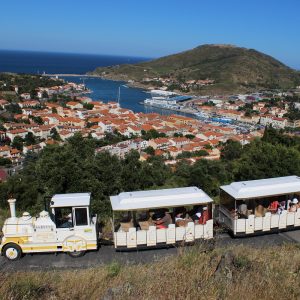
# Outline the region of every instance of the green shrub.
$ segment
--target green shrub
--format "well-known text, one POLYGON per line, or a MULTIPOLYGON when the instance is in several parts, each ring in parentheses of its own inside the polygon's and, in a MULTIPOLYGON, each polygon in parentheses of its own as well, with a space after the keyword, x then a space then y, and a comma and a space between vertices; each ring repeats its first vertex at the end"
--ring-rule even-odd
POLYGON ((39 299, 44 296, 48 295, 51 291, 52 289, 46 284, 41 285, 37 282, 30 280, 25 279, 23 280, 14 281, 10 284, 11 294, 11 299, 19 300, 28 299, 39 299))
POLYGON ((240 256, 235 256, 234 259, 234 266, 238 269, 249 269, 251 265, 251 262, 248 257, 242 255, 240 256))
POLYGON ((118 276, 118 274, 119 274, 121 270, 121 266, 119 262, 113 261, 112 263, 107 266, 107 276, 111 278, 118 276))

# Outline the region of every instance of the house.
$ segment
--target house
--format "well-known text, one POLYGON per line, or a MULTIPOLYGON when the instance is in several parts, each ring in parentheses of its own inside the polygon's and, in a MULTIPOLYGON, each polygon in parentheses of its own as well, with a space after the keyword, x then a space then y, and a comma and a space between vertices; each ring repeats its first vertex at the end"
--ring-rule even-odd
POLYGON ((39 152, 43 149, 42 148, 39 144, 35 144, 37 145, 24 146, 23 151, 24 155, 25 154, 31 151, 32 152, 38 153, 39 152))
POLYGON ((158 138, 150 140, 149 141, 148 145, 154 148, 155 149, 167 149, 170 145, 171 147, 171 143, 169 139, 167 138, 158 138))
POLYGON ((136 146, 136 149, 143 150, 148 147, 148 141, 146 140, 144 140, 140 138, 137 138, 131 141, 132 144, 133 142, 136 146))
POLYGON ((29 101, 24 101, 19 103, 19 106, 22 108, 32 108, 40 106, 40 102, 36 100, 27 100, 29 101))
POLYGON ((130 127, 129 125, 127 129, 128 131, 128 132, 134 135, 141 135, 141 131, 139 127, 130 125, 130 127))
POLYGON ((171 139, 170 140, 171 144, 176 147, 178 148, 182 148, 185 145, 189 144, 192 141, 187 138, 183 137, 175 137, 171 139))
POLYGON ((13 162, 16 163, 18 162, 21 157, 21 151, 17 149, 13 148, 12 148, 10 152, 10 156, 13 162))
POLYGON ((285 118, 281 118, 273 116, 268 114, 269 115, 264 115, 260 117, 260 124, 265 126, 270 125, 271 125, 275 128, 285 128, 287 126, 288 120, 285 118))
POLYGON ((11 129, 13 130, 8 130, 6 133, 7 136, 12 142, 13 140, 16 136, 20 136, 21 138, 25 138, 26 135, 28 131, 24 129, 11 129))
POLYGON ((66 106, 72 109, 82 109, 83 107, 83 106, 80 102, 70 101, 66 103, 66 106))
POLYGON ((59 122, 59 125, 76 126, 80 126, 82 129, 85 125, 85 120, 79 118, 71 117, 60 117, 58 118, 59 122))
POLYGON ((208 131, 206 132, 200 133, 196 135, 196 136, 205 141, 217 139, 222 139, 224 138, 224 134, 218 132, 208 131))
POLYGON ((72 135, 73 137, 73 133, 70 132, 66 130, 61 130, 63 131, 59 131, 59 134, 62 140, 64 141, 71 137, 72 135))
POLYGON ((5 145, 5 146, 0 147, 0 157, 5 157, 3 158, 10 157, 10 152, 11 148, 9 146, 5 145))
POLYGON ((23 93, 19 96, 23 99, 26 100, 30 100, 31 98, 31 97, 30 93, 23 93))
POLYGON ((172 157, 175 158, 180 154, 182 153, 182 149, 180 149, 174 146, 171 146, 167 148, 167 150, 172 157))
POLYGON ((98 125, 102 130, 102 132, 107 132, 112 133, 114 129, 111 122, 110 121, 106 121, 104 120, 100 122, 99 121, 98 125))

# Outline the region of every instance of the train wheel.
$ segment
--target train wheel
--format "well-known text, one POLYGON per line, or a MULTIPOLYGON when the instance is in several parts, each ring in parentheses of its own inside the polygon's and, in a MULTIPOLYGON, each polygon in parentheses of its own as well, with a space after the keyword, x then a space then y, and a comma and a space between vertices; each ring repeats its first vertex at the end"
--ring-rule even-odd
POLYGON ((5 246, 3 250, 3 253, 6 258, 11 261, 15 261, 21 258, 22 254, 22 250, 18 245, 14 244, 9 244, 5 246))
POLYGON ((82 256, 87 252, 85 251, 77 251, 73 252, 68 252, 68 255, 74 258, 77 258, 82 256))

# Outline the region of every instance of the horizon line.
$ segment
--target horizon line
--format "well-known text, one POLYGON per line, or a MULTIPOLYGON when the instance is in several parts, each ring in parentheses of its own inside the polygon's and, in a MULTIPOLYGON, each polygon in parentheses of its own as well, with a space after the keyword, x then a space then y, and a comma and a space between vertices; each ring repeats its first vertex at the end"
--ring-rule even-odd
POLYGON ((6 49, 0 48, 0 51, 5 52, 3 51, 12 52, 22 52, 37 53, 41 53, 60 54, 81 55, 98 56, 110 56, 117 57, 134 58, 153 59, 158 57, 154 57, 139 56, 131 55, 111 54, 92 53, 82 52, 67 52, 63 51, 39 50, 17 49, 6 49))

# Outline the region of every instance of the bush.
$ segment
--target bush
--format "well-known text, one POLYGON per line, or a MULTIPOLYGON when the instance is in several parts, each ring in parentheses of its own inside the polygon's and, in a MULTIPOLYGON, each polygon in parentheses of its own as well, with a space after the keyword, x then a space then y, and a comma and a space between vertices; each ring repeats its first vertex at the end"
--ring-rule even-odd
POLYGON ((118 276, 118 274, 119 274, 121 270, 121 266, 118 262, 114 261, 112 263, 107 266, 107 276, 111 278, 118 276))
POLYGON ((30 299, 40 299, 48 296, 49 298, 49 292, 53 291, 52 290, 50 286, 46 284, 40 285, 39 283, 26 278, 26 277, 22 280, 14 281, 10 284, 11 294, 11 299, 17 300, 30 299))
POLYGON ((249 269, 251 265, 251 262, 248 257, 243 255, 238 255, 240 256, 235 256, 234 259, 234 266, 238 269, 249 269))

